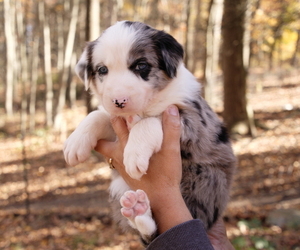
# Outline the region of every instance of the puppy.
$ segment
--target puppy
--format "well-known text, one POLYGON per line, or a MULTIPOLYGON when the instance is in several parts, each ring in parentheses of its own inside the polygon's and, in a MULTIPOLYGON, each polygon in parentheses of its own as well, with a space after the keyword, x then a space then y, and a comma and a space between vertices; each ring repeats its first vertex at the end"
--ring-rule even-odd
MULTIPOLYGON (((200 85, 195 78, 185 67, 183 63, 183 48, 171 35, 138 22, 121 21, 110 27, 95 41, 88 43, 75 69, 78 75, 84 83, 86 89, 91 88, 98 98, 100 103, 99 109, 88 115, 66 141, 64 150, 65 158, 68 164, 75 165, 86 160, 99 139, 116 140, 115 135, 110 123, 110 115, 120 116, 124 118, 130 131, 128 142, 124 150, 124 163, 126 171, 132 178, 139 179, 147 172, 149 160, 152 154, 160 150, 163 136, 161 120, 161 114, 169 105, 174 104, 178 106, 182 123, 181 146, 181 152, 183 172, 181 184, 182 195, 193 217, 201 219, 207 230, 211 227, 221 215, 225 208, 228 200, 230 187, 235 166, 235 159, 225 127, 201 96, 200 85)), ((152 240, 156 233, 156 224, 152 218, 149 201, 146 194, 142 190, 131 191, 124 181, 118 174, 114 172, 110 190, 110 196, 116 211, 116 216, 124 228, 128 224, 139 231, 144 241, 148 242, 152 240), (142 215, 126 215, 126 210, 131 209, 139 205, 143 207, 142 215), (122 217, 120 210, 121 206, 123 215, 128 218, 122 217)))

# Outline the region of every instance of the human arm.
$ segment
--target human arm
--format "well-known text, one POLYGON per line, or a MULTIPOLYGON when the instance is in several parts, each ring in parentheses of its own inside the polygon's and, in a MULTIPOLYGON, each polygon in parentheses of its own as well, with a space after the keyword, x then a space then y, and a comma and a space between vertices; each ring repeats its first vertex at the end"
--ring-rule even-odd
POLYGON ((158 227, 158 231, 160 234, 177 225, 192 219, 191 215, 185 204, 180 191, 180 184, 182 173, 180 150, 180 135, 181 131, 180 120, 178 109, 174 106, 170 106, 163 114, 162 120, 164 136, 163 142, 161 150, 150 159, 149 167, 147 174, 143 175, 140 181, 133 179, 127 174, 123 165, 123 151, 127 142, 129 133, 125 121, 115 116, 112 120, 112 125, 118 135, 119 141, 117 142, 99 141, 95 149, 108 158, 112 158, 114 166, 132 190, 140 189, 145 191, 149 199, 153 215, 158 227))
MULTIPOLYGON (((180 150, 180 143, 181 123, 177 108, 171 105, 163 114, 162 121, 164 138, 161 150, 152 156, 147 174, 143 175, 140 181, 130 178, 126 172, 123 163, 123 151, 127 141, 129 132, 126 125, 125 121, 116 117, 112 119, 112 125, 119 139, 118 142, 99 141, 95 149, 107 158, 112 158, 114 166, 132 190, 141 189, 145 191, 149 199, 153 215, 158 227, 159 236, 149 245, 148 249, 168 249, 167 246, 179 246, 175 249, 204 249, 206 250, 213 249, 202 223, 200 220, 194 220, 185 204, 180 191, 180 183, 182 175, 182 168, 180 150)), ((211 239, 215 249, 234 249, 232 248, 222 248, 230 243, 227 238, 224 224, 223 226, 224 232, 214 228, 208 233, 212 235, 211 239)))

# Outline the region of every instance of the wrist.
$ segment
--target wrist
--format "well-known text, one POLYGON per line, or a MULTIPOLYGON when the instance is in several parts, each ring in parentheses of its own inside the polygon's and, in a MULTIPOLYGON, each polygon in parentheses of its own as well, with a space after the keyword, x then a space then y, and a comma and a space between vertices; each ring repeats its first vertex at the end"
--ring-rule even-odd
POLYGON ((159 235, 173 227, 185 222, 193 219, 183 199, 179 189, 174 188, 167 192, 162 193, 154 199, 150 200, 150 204, 154 218, 156 222, 158 229, 159 235))

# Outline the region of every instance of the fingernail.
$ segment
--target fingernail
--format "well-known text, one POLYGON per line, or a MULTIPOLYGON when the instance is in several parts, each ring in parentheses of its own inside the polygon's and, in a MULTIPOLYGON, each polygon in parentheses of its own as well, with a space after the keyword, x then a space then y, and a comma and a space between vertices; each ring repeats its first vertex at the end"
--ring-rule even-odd
POLYGON ((173 116, 178 116, 178 110, 176 106, 173 105, 169 107, 168 110, 169 114, 173 116))

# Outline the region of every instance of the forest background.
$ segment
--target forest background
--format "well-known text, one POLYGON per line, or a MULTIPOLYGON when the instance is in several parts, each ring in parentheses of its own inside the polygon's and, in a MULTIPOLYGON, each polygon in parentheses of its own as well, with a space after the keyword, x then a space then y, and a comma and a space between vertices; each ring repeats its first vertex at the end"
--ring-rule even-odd
POLYGON ((300 97, 300 0, 87 0, 0 0, 0 134, 0 249, 141 249, 137 235, 123 233, 113 222, 110 213, 107 191, 109 184, 110 171, 99 155, 94 154, 87 162, 71 168, 66 165, 62 153, 62 145, 67 136, 96 104, 75 75, 73 69, 87 41, 96 39, 103 30, 119 20, 141 21, 170 33, 182 44, 185 50, 185 64, 203 85, 203 94, 211 106, 227 124, 232 134, 232 143, 239 163, 232 192, 232 198, 224 217, 229 238, 237 249, 300 249, 300 97))

